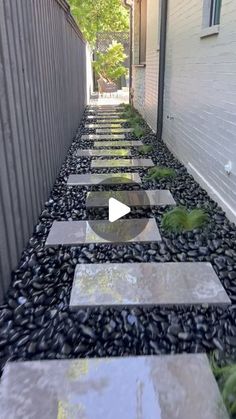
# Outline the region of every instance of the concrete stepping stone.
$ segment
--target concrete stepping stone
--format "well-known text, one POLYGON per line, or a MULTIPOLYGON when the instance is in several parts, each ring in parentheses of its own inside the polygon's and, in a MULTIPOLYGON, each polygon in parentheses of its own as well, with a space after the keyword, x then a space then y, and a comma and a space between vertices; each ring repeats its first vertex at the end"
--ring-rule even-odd
POLYGON ((105 124, 101 124, 95 123, 97 124, 87 124, 86 123, 85 128, 91 129, 102 128, 100 129, 106 128, 104 129, 110 128, 108 129, 113 128, 122 128, 122 125, 118 123, 112 124, 111 123, 105 124))
POLYGON ((80 175, 74 174, 69 176, 67 184, 69 186, 77 186, 75 185, 88 186, 99 185, 101 182, 103 185, 126 184, 134 184, 138 183, 141 184, 141 179, 138 173, 113 173, 111 174, 84 174, 80 175))
POLYGON ((99 110, 94 114, 99 115, 101 115, 106 117, 107 116, 109 117, 111 115, 115 115, 119 116, 124 114, 124 112, 116 110, 99 110))
POLYGON ((24 418, 47 419, 79 418, 94 419, 193 419, 229 419, 206 354, 183 354, 173 355, 97 358, 32 361, 7 363, 4 369, 1 384, 1 417, 5 419, 20 419, 24 418))
POLYGON ((132 141, 126 140, 128 141, 120 141, 122 140, 117 141, 113 140, 114 141, 104 141, 94 142, 94 147, 102 147, 100 146, 109 147, 127 147, 142 146, 143 144, 142 142, 137 140, 132 141))
POLYGON ((111 112, 115 113, 118 112, 124 112, 121 109, 117 108, 104 108, 106 109, 98 108, 91 108, 93 109, 89 109, 88 112, 91 113, 102 113, 106 112, 104 113, 111 112))
POLYGON ((102 120, 102 123, 106 123, 107 120, 107 123, 112 123, 110 122, 118 123, 122 123, 127 122, 127 119, 121 118, 120 119, 119 115, 112 115, 108 116, 100 115, 90 115, 86 118, 89 120, 93 120, 95 119, 100 120, 98 119, 102 120))
POLYGON ((103 104, 99 104, 97 105, 93 105, 89 106, 89 109, 94 110, 116 110, 121 111, 125 109, 125 108, 122 107, 117 105, 118 104, 107 104, 101 105, 103 104))
POLYGON ((134 131, 134 129, 132 128, 106 128, 108 129, 101 128, 97 128, 96 131, 97 134, 117 134, 130 133, 134 131))
POLYGON ((131 153, 130 152, 129 150, 121 149, 115 150, 103 149, 97 150, 89 149, 85 150, 79 149, 81 150, 77 150, 75 154, 78 157, 95 157, 104 156, 125 157, 129 157, 131 153))
POLYGON ((110 135, 106 134, 92 134, 86 135, 86 134, 81 136, 81 140, 98 140, 96 141, 103 140, 125 140, 125 134, 114 134, 110 135))
POLYGON ((126 120, 118 118, 116 119, 112 119, 106 118, 108 119, 99 119, 95 121, 90 121, 90 120, 86 122, 93 124, 96 124, 100 126, 103 125, 107 125, 105 126, 109 127, 109 125, 119 124, 119 125, 124 123, 128 121, 126 120))
POLYGON ((204 305, 209 305, 226 306, 232 303, 210 263, 198 262, 181 263, 167 262, 165 263, 127 263, 81 264, 76 266, 70 302, 70 308, 77 308, 83 306, 135 306, 204 305))
POLYGON ((149 219, 120 219, 112 224, 109 220, 69 221, 54 221, 46 241, 45 246, 71 245, 72 246, 87 243, 107 243, 142 242, 157 242, 162 240, 154 217, 149 219), (104 236, 109 236, 109 239, 105 239, 104 236), (135 235, 138 230, 139 234, 135 235))
POLYGON ((171 192, 168 190, 142 190, 126 191, 102 191, 88 192, 86 202, 86 207, 90 208, 103 207, 109 207, 109 198, 114 198, 120 201, 124 204, 128 206, 135 206, 148 207, 157 206, 176 205, 175 201, 172 196, 171 192))
POLYGON ((104 159, 102 160, 93 160, 91 163, 91 168, 109 168, 124 167, 128 167, 132 168, 137 167, 150 167, 154 166, 154 164, 151 159, 120 159, 118 160, 104 159))

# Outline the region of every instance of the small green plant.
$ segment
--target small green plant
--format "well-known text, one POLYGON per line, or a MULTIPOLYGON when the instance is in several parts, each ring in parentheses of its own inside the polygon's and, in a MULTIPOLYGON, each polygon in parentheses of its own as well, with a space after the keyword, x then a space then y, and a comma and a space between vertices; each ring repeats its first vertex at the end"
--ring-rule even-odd
POLYGON ((128 112, 129 111, 133 109, 131 104, 123 104, 123 107, 124 111, 128 112))
POLYGON ((139 138, 143 136, 145 132, 143 128, 138 125, 135 125, 133 128, 133 133, 136 138, 139 138))
POLYGON ((172 210, 164 214, 162 221, 162 226, 165 230, 175 232, 191 231, 192 230, 203 227, 207 223, 208 219, 208 215, 202 209, 197 209, 189 211, 183 207, 177 207, 172 210))
POLYGON ((173 169, 166 167, 157 167, 157 166, 150 169, 149 168, 148 174, 145 178, 145 180, 150 181, 155 181, 159 180, 163 178, 170 177, 174 177, 176 173, 175 172, 173 169))
POLYGON ((128 121, 131 126, 140 125, 143 123, 143 119, 138 115, 137 114, 134 116, 129 118, 128 121))
POLYGON ((223 400, 228 411, 232 415, 236 415, 236 364, 232 364, 221 367, 217 365, 214 354, 211 359, 211 364, 213 372, 218 381, 222 396, 223 400))
POLYGON ((123 113, 122 112, 122 117, 126 118, 126 119, 130 120, 134 119, 137 115, 137 114, 133 108, 131 107, 126 109, 125 109, 123 113))
POLYGON ((145 145, 138 147, 138 152, 143 155, 150 153, 154 151, 154 146, 152 145, 145 145))

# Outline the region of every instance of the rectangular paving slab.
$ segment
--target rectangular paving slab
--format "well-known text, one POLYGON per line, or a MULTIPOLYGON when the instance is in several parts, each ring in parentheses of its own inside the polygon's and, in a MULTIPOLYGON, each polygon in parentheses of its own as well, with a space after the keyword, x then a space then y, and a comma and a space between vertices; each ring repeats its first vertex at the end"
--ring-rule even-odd
POLYGON ((124 112, 116 111, 98 111, 94 114, 97 116, 107 117, 111 116, 115 116, 119 117, 124 115, 124 112))
POLYGON ((67 184, 68 186, 81 185, 86 186, 90 186, 97 185, 101 183, 108 185, 119 184, 125 184, 140 183, 141 185, 141 179, 138 173, 113 173, 111 174, 84 174, 80 175, 74 174, 69 176, 67 184))
POLYGON ((213 268, 210 263, 198 262, 181 263, 168 262, 164 263, 136 263, 84 264, 77 265, 75 272, 70 302, 70 307, 91 306, 136 306, 175 305, 213 305, 222 306, 229 305, 231 302, 213 268))
MULTIPOLYGON (((31 361, 21 362, 10 362, 5 365, 1 382, 1 418, 6 419, 130 419, 229 419, 206 354, 188 354, 184 353, 176 355, 113 357, 109 358, 31 361)), ((86 330, 85 326, 81 326, 81 331, 86 330)), ((90 332, 96 334, 96 329, 90 332)))
POLYGON ((113 116, 108 116, 110 117, 105 119, 105 118, 100 116, 98 117, 94 116, 90 115, 92 116, 88 116, 88 122, 90 122, 97 118, 96 124, 100 123, 101 124, 123 124, 124 122, 128 122, 128 120, 123 118, 117 118, 117 116, 111 117, 113 116))
POLYGON ((129 150, 123 149, 115 150, 103 149, 97 150, 89 149, 85 150, 79 149, 81 150, 77 150, 75 154, 78 157, 95 157, 104 156, 125 157, 129 157, 131 153, 130 152, 129 150))
POLYGON ((88 192, 86 202, 86 207, 109 207, 109 198, 114 198, 120 201, 124 204, 130 206, 139 206, 148 207, 157 206, 174 205, 176 204, 169 190, 141 190, 135 191, 102 191, 88 192))
POLYGON ((81 136, 81 140, 98 140, 96 141, 103 140, 125 140, 125 134, 111 134, 113 135, 105 134, 92 134, 86 135, 86 134, 81 136))
POLYGON ((127 147, 142 146, 143 144, 142 142, 137 140, 132 141, 126 140, 128 141, 120 141, 122 140, 117 141, 113 140, 114 141, 106 141, 94 142, 94 147, 102 147, 100 146, 109 147, 127 147))
POLYGON ((100 123, 102 120, 102 123, 120 123, 127 122, 127 119, 123 118, 120 118, 119 115, 112 115, 108 116, 100 115, 90 115, 86 118, 89 120, 95 120, 93 119, 101 120, 100 123))
POLYGON ((93 108, 90 110, 91 112, 102 113, 110 113, 108 112, 115 113, 124 113, 125 111, 120 108, 115 107, 111 108, 113 107, 109 107, 105 108, 93 108))
POLYGON ((118 109, 90 109, 89 112, 89 114, 96 114, 94 115, 101 114, 101 115, 108 114, 122 114, 125 112, 118 109))
POLYGON ((118 123, 112 124, 111 123, 105 124, 101 124, 97 123, 95 124, 87 124, 86 123, 85 128, 93 129, 100 128, 104 129, 102 128, 122 128, 122 125, 118 123))
POLYGON ((121 167, 132 167, 130 168, 137 167, 150 167, 154 166, 154 165, 151 159, 120 159, 114 160, 105 159, 101 160, 95 160, 91 162, 91 167, 94 168, 104 168, 108 167, 112 168, 121 167))
POLYGON ((109 128, 105 129, 103 128, 98 128, 97 130, 96 128, 96 133, 99 134, 117 134, 130 133, 134 131, 134 129, 132 128, 109 128))
POLYGON ((71 221, 54 221, 46 241, 45 246, 71 245, 71 246, 87 243, 105 243, 144 242, 161 241, 161 237, 154 217, 149 219, 121 219, 113 223, 108 220, 71 221), (104 234, 109 235, 109 239, 103 238, 104 234), (138 230, 142 232, 135 236, 135 235, 138 230), (145 224, 145 228, 141 230, 141 229, 145 224), (130 237, 134 237, 131 240, 130 237))

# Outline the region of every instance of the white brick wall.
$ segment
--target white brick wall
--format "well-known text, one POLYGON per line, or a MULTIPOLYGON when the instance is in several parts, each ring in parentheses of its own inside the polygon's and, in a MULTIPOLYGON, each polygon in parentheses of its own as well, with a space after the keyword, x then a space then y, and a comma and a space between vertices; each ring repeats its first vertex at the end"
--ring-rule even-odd
POLYGON ((169 0, 167 42, 163 138, 169 147, 185 164, 194 175, 227 212, 230 219, 236 221, 236 22, 236 0, 223 0, 222 4, 220 30, 219 34, 205 38, 200 38, 202 27, 202 0, 169 0), (229 176, 225 173, 224 166, 229 160, 233 161, 233 173, 229 176), (174 116, 173 120, 167 119, 167 115, 174 116))
MULTIPOLYGON (((146 67, 140 67, 134 66, 133 71, 134 104, 135 108, 140 112, 154 131, 156 131, 157 115, 158 87, 158 67, 159 63, 158 38, 159 16, 159 0, 147 0, 147 36, 146 59, 146 67)), ((135 1, 134 12, 134 64, 138 64, 139 39, 139 35, 138 31, 139 23, 138 6, 137 1, 135 1)))
POLYGON ((133 72, 133 78, 134 98, 134 106, 141 114, 145 119, 145 67, 135 67, 134 65, 133 72))

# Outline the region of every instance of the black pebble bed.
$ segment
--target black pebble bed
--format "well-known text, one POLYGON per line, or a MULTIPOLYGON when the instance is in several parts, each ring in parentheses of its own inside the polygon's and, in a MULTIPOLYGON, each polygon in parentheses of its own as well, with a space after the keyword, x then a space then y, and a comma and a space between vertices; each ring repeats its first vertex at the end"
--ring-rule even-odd
MULTIPOLYGON (((147 210, 135 209, 128 217, 155 217, 162 236, 162 243, 112 245, 108 244, 71 247, 45 248, 44 243, 54 220, 81 220, 107 217, 107 210, 86 212, 85 199, 87 190, 110 190, 111 186, 87 187, 67 187, 68 174, 90 172, 90 159, 74 157, 74 153, 79 148, 93 148, 93 142, 80 140, 81 135, 96 132, 84 128, 87 116, 86 111, 83 120, 75 137, 47 202, 17 268, 12 275, 12 281, 5 302, 0 308, 0 349, 1 369, 7 360, 29 360, 113 356, 162 354, 187 352, 191 353, 215 351, 220 359, 221 353, 234 359, 236 352, 236 226, 230 223, 221 209, 196 182, 183 166, 169 151, 163 143, 156 144, 155 151, 147 156, 140 156, 133 147, 132 152, 133 157, 151 157, 156 164, 173 168, 177 174, 175 178, 162 180, 156 184, 142 181, 142 189, 169 189, 177 203, 190 209, 198 207, 206 210, 210 216, 210 222, 205 229, 181 234, 167 233, 160 228, 161 217, 168 207, 156 208, 147 210), (79 309, 73 312, 69 309, 69 301, 75 266, 82 263, 131 262, 191 262, 205 261, 211 262, 223 285, 232 301, 230 308, 204 307, 181 307, 125 308, 121 310, 111 308, 79 309)), ((155 141, 155 137, 146 126, 146 133, 142 141, 147 144, 155 141)), ((113 169, 112 172, 138 171, 142 178, 148 171, 143 169, 126 169, 113 169)), ((133 189, 132 185, 123 185, 112 189, 133 189)), ((111 170, 102 169, 93 173, 111 173, 111 170)), ((126 134, 127 139, 136 139, 130 134, 126 134)))

